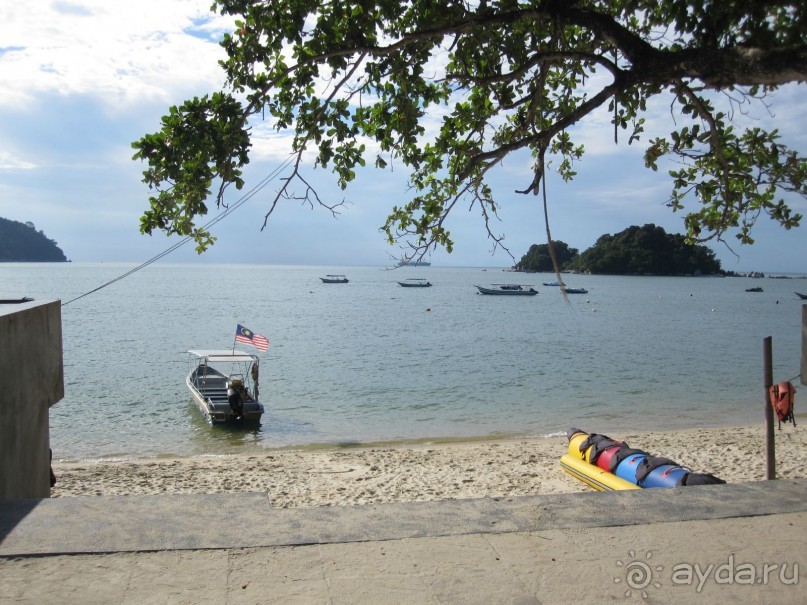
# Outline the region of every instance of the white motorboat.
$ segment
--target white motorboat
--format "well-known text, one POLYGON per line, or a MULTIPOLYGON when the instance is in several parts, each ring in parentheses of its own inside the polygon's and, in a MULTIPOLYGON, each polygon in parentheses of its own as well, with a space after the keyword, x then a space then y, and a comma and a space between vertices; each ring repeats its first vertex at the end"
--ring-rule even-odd
POLYGON ((188 350, 190 369, 186 381, 194 402, 210 423, 215 424, 230 422, 259 423, 265 408, 259 400, 258 384, 259 372, 259 360, 257 355, 234 350, 188 350))
POLYGON ((335 284, 338 283, 348 283, 349 281, 345 275, 337 274, 331 274, 320 278, 323 283, 335 284))

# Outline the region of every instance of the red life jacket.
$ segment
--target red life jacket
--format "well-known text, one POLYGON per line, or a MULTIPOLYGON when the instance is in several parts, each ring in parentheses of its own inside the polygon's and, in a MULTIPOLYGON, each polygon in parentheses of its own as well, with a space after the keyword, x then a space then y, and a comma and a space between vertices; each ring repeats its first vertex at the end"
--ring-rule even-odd
POLYGON ((779 421, 780 429, 782 422, 792 422, 794 426, 796 425, 794 415, 794 396, 796 390, 792 384, 786 380, 770 387, 769 393, 772 407, 779 421))

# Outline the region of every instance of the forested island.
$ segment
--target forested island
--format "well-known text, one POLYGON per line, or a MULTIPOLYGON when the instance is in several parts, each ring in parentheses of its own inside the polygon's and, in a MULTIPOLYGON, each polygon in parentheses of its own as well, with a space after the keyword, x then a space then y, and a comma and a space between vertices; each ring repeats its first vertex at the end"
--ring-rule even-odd
MULTIPOLYGON (((707 246, 687 244, 683 235, 666 233, 664 229, 653 224, 641 226, 632 226, 614 235, 607 234, 600 237, 594 245, 581 253, 561 241, 553 242, 558 265, 561 271, 592 274, 673 276, 678 275, 723 275, 720 262, 707 246)), ((554 270, 547 244, 534 244, 512 269, 519 271, 549 272, 554 270)))
POLYGON ((55 241, 50 239, 41 231, 37 231, 33 223, 29 222, 24 223, 3 218, 0 218, 0 262, 69 262, 66 257, 55 241))

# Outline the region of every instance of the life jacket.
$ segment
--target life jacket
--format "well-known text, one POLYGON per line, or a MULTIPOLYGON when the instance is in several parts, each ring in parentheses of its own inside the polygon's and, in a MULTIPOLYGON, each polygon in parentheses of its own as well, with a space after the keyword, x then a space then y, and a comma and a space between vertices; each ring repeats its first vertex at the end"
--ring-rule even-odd
POLYGON ((585 431, 572 427, 567 432, 567 440, 571 441, 574 436, 578 434, 585 434, 585 431))
POLYGON ((794 414, 794 396, 796 390, 790 381, 784 381, 770 387, 769 391, 771 404, 779 422, 779 427, 781 430, 781 423, 790 421, 796 426, 794 414))
POLYGON ((698 473, 688 472, 682 479, 677 482, 676 487, 700 485, 719 484, 725 484, 726 481, 716 477, 714 475, 707 473, 698 473))
POLYGON ((623 460, 634 454, 647 454, 644 450, 634 448, 630 448, 627 444, 621 444, 614 455, 612 457, 610 463, 609 472, 616 474, 616 469, 623 460))
POLYGON ((636 471, 636 478, 637 484, 642 485, 650 472, 659 467, 665 465, 677 467, 680 466, 675 462, 667 458, 659 456, 646 456, 639 464, 636 471))
POLYGON ((602 453, 609 449, 622 445, 622 442, 610 438, 604 435, 592 433, 580 444, 579 448, 582 456, 585 458, 585 452, 590 447, 588 458, 589 463, 596 465, 598 459, 602 453))

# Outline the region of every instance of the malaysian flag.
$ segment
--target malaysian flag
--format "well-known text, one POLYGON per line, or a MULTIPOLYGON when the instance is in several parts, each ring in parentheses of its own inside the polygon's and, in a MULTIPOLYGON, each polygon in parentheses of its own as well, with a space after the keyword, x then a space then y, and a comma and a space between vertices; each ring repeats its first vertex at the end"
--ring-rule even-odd
POLYGON ((261 335, 255 333, 238 323, 235 339, 236 341, 253 346, 262 351, 266 351, 270 344, 267 338, 261 335))

